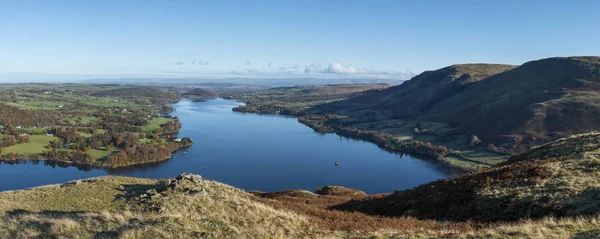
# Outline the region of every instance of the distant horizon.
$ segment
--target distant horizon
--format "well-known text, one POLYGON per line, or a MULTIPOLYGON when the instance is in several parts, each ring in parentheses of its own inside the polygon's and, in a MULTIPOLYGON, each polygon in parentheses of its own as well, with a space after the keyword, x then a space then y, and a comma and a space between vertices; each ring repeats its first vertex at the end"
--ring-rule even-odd
POLYGON ((351 75, 347 76, 331 75, 316 77, 309 75, 305 76, 301 75, 266 75, 262 74, 252 75, 235 75, 203 74, 205 75, 193 74, 131 75, 89 74, 34 73, 0 73, 0 78, 11 79, 7 81, 0 80, 0 84, 38 83, 43 84, 56 84, 67 83, 90 84, 143 84, 145 83, 157 85, 186 84, 229 83, 233 84, 246 85, 278 86, 299 85, 349 84, 361 84, 359 83, 373 84, 380 83, 392 85, 398 85, 411 78, 410 77, 396 78, 384 78, 369 76, 351 75))
MULTIPOLYGON (((259 85, 255 80, 262 80, 264 85, 285 85, 290 82, 282 82, 285 84, 277 84, 275 80, 311 80, 319 82, 295 82, 297 85, 338 84, 337 82, 365 83, 383 83, 393 85, 397 85, 412 78, 426 71, 436 70, 441 68, 427 69, 422 72, 406 72, 401 74, 387 75, 347 74, 313 74, 291 73, 264 73, 260 72, 252 73, 243 73, 239 72, 221 73, 181 72, 174 71, 170 72, 135 72, 125 73, 121 72, 103 73, 93 73, 35 72, 4 72, 0 71, 0 84, 10 83, 83 83, 122 80, 125 85, 129 81, 152 80, 185 80, 192 81, 196 80, 196 83, 225 83, 259 85), (238 82, 241 80, 248 80, 248 82, 238 82), (333 83, 326 83, 329 79, 333 83)), ((499 64, 519 66, 528 62, 547 58, 542 58, 538 59, 533 59, 517 64, 485 62, 477 62, 455 63, 443 67, 464 64, 499 64)), ((577 56, 554 56, 548 58, 577 57, 594 56, 592 55, 581 55, 577 56)))

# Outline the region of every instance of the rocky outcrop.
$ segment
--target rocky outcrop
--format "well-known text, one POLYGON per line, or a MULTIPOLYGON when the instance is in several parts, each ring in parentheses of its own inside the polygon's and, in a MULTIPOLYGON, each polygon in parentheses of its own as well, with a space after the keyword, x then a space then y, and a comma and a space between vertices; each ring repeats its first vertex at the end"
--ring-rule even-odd
POLYGON ((343 196, 368 196, 365 192, 358 190, 344 187, 340 186, 326 186, 322 188, 317 190, 316 193, 320 195, 343 196))
POLYGON ((189 195, 199 195, 197 194, 205 195, 207 194, 206 190, 200 185, 203 179, 200 175, 187 173, 182 173, 174 179, 167 179, 162 186, 157 189, 150 189, 139 195, 134 198, 141 201, 150 202, 155 201, 164 197, 170 192, 176 191, 179 192, 183 192, 189 195))

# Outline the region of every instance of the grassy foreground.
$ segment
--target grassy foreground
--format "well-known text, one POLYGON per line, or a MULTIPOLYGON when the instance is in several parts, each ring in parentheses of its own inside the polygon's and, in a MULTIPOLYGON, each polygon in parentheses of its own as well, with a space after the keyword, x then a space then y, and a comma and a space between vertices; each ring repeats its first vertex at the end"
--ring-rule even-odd
POLYGON ((415 219, 409 217, 387 218, 329 210, 327 204, 336 204, 356 196, 315 195, 309 192, 295 193, 258 194, 254 195, 218 182, 202 179, 198 175, 182 174, 176 179, 156 180, 109 176, 24 190, 0 192, 0 238, 437 238, 441 237, 458 238, 587 238, 599 235, 600 217, 587 217, 558 219, 548 218, 539 220, 479 225, 470 223, 449 223, 415 219))

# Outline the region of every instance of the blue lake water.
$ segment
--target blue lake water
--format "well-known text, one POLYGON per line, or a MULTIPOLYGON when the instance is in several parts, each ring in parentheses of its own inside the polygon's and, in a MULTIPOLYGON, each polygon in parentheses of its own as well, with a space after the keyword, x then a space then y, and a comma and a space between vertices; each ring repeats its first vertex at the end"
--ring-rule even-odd
POLYGON ((183 125, 179 137, 190 136, 196 142, 191 148, 175 153, 173 158, 165 162, 119 169, 79 169, 74 167, 51 165, 44 162, 27 162, 13 165, 5 163, 0 164, 0 191, 20 189, 42 185, 62 183, 72 180, 105 175, 116 175, 153 178, 165 178, 174 177, 182 172, 190 172, 247 190, 274 191, 288 189, 306 189, 312 191, 326 185, 339 185, 362 190, 368 193, 381 193, 410 188, 425 183, 457 174, 458 171, 438 163, 416 159, 410 156, 386 152, 371 143, 343 138, 333 134, 320 135, 291 117, 237 113, 230 110, 239 104, 232 100, 215 99, 204 102, 193 102, 185 99, 174 105, 176 110, 172 115, 179 117, 183 125), (335 166, 335 161, 339 162, 339 166, 335 166))

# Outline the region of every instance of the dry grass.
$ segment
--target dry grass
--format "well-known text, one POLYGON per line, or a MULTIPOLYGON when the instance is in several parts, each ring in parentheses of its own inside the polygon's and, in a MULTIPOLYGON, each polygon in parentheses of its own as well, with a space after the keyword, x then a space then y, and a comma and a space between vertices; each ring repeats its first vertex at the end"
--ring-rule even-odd
POLYGON ((273 193, 259 193, 249 194, 241 190, 214 181, 204 180, 194 183, 180 184, 175 188, 167 189, 161 181, 109 176, 75 184, 46 186, 33 189, 0 193, 0 238, 65 238, 118 238, 125 239, 158 238, 441 238, 587 238, 598 235, 599 217, 587 217, 556 219, 548 218, 510 223, 485 224, 442 222, 405 217, 395 218, 372 216, 356 212, 345 212, 332 210, 328 207, 350 200, 355 196, 316 195, 305 191, 292 191, 273 193), (149 189, 157 189, 162 197, 144 201, 139 197, 149 189))
POLYGON ((149 201, 140 201, 135 197, 152 188, 157 189, 163 188, 162 184, 155 180, 114 177, 103 177, 89 182, 81 182, 74 185, 61 185, 48 186, 26 190, 0 193, 0 238, 187 238, 210 237, 259 238, 267 235, 272 238, 304 238, 320 234, 312 229, 306 218, 297 214, 279 210, 250 199, 251 195, 243 191, 214 181, 203 180, 196 186, 203 192, 192 196, 182 191, 166 191, 161 198, 149 201), (148 209, 152 208, 161 208, 160 213, 148 209))

